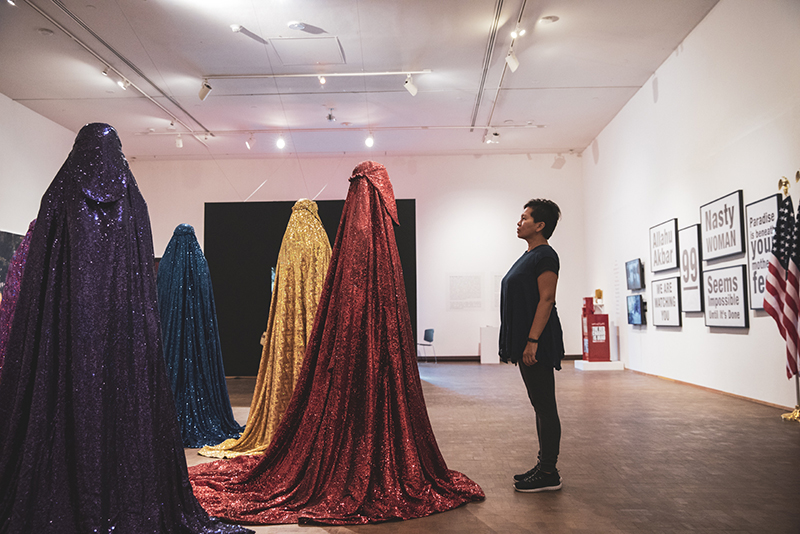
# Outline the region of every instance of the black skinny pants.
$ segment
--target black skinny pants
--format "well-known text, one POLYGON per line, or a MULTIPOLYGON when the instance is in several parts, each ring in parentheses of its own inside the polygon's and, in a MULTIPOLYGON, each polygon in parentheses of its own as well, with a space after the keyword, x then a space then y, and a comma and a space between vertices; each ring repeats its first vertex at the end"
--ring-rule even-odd
POLYGON ((539 445, 539 452, 538 456, 541 470, 545 472, 555 471, 560 447, 561 427, 556 405, 554 371, 552 366, 540 362, 528 367, 520 361, 519 367, 531 403, 535 411, 536 417, 536 426, 539 445))

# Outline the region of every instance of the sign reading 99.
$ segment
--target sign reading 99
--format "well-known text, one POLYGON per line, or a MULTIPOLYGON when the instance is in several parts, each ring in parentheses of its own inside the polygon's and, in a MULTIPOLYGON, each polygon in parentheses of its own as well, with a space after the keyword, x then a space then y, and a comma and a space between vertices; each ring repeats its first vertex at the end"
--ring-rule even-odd
POLYGON ((696 283, 699 275, 699 266, 697 248, 693 246, 692 248, 683 250, 681 257, 681 267, 683 283, 684 284, 696 283))
POLYGON ((699 223, 679 230, 679 242, 681 277, 681 291, 682 309, 686 312, 696 312, 703 311, 701 262, 703 258, 699 247, 700 237, 700 230, 699 223))

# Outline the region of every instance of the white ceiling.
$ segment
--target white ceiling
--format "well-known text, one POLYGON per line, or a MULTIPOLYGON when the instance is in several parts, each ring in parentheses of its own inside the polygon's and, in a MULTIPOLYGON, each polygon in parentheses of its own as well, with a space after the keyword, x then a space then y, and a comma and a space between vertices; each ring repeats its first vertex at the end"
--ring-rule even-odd
POLYGON ((107 122, 118 128, 127 157, 146 158, 266 157, 289 152, 307 155, 356 152, 398 154, 556 153, 583 150, 719 0, 43 0, 15 0, 17 5, 0 4, 0 93, 75 132, 87 122, 107 122), (315 77, 210 79, 213 90, 204 102, 197 95, 205 76, 244 74, 319 74, 323 73, 399 72, 388 76, 328 77, 325 86, 315 77), (515 40, 514 49, 521 65, 515 73, 506 68, 505 58, 519 14, 527 34, 515 40), (419 90, 415 97, 404 89, 405 71, 432 71, 412 76, 419 90), (499 144, 483 144, 487 126, 501 135, 499 144), (120 74, 134 84, 125 91, 114 83, 120 74), (274 145, 281 133, 288 143, 283 152, 274 145), (363 141, 371 130, 376 144, 369 150, 363 141), (305 22, 305 30, 289 29, 289 21, 305 22), (252 151, 244 146, 251 133, 257 141, 252 151), (540 18, 555 15, 559 21, 545 25, 540 18), (112 67, 109 78, 100 75, 106 63, 112 67), (183 148, 176 148, 175 134, 182 133, 183 148), (231 23, 244 26, 238 33, 231 30, 231 23), (332 107, 336 122, 325 119, 332 107))

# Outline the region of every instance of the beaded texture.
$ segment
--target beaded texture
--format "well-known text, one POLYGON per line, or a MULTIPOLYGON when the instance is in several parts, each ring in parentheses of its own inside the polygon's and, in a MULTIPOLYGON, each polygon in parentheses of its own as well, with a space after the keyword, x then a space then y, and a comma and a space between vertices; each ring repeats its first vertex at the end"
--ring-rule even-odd
POLYGON ((207 516, 192 494, 172 396, 165 369, 157 305, 152 239, 147 207, 127 166, 116 131, 107 124, 88 124, 80 130, 71 153, 43 197, 31 241, 9 339, 0 390, 0 530, 5 534, 55 533, 62 534, 111 533, 140 534, 249 532, 244 527, 223 524, 207 516))
POLYGON ((461 473, 449 470, 438 448, 424 402, 393 225, 398 219, 391 183, 383 165, 364 161, 354 170, 315 321, 292 400, 270 446, 263 456, 246 456, 191 467, 190 475, 197 497, 209 513, 244 523, 289 523, 362 524, 422 517, 485 498, 479 486, 461 473))
POLYGON ((212 284, 208 265, 191 225, 181 224, 176 228, 159 264, 157 279, 158 297, 162 329, 165 359, 175 402, 184 447, 197 448, 239 436, 244 429, 234 419, 226 384, 212 284))
POLYGON ((301 199, 295 203, 282 242, 278 257, 267 326, 266 337, 260 362, 258 376, 245 430, 241 438, 228 440, 216 446, 203 448, 197 452, 207 457, 228 458, 249 454, 262 454, 267 449, 288 406, 301 368, 308 338, 310 334, 331 256, 331 247, 318 213, 317 203, 307 199, 301 199))

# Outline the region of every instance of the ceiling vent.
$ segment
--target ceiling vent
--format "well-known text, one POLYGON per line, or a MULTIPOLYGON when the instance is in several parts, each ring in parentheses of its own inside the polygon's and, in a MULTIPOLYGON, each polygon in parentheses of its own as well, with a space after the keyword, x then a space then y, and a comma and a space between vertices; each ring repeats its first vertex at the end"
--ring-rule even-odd
POLYGON ((325 64, 327 65, 344 64, 345 60, 341 45, 337 37, 312 37, 308 38, 273 38, 269 39, 282 64, 286 66, 305 66, 325 64))

